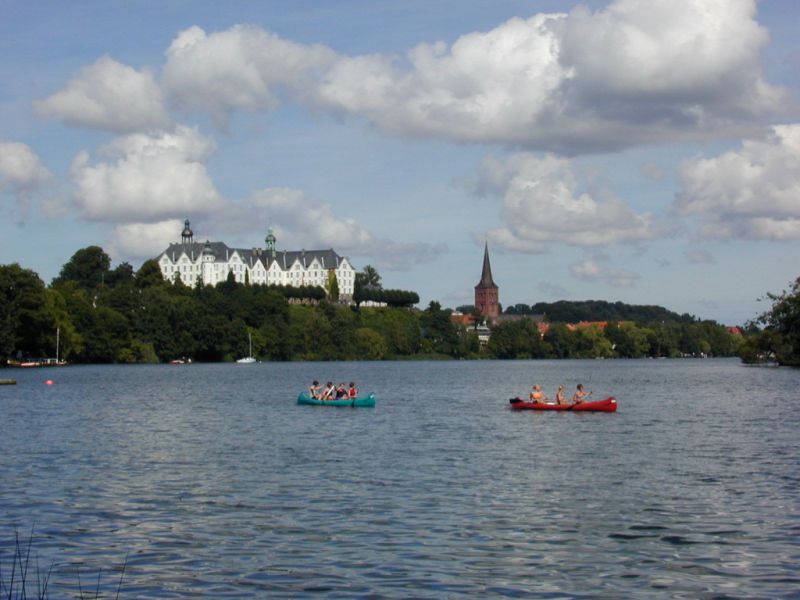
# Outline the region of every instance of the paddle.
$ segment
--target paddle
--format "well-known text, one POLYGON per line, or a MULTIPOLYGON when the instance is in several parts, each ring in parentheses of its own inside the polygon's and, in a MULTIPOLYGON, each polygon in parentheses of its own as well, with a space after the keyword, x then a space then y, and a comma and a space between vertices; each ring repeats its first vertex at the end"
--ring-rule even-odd
POLYGON ((509 399, 509 402, 512 404, 516 404, 524 401, 518 397, 513 398, 509 399))

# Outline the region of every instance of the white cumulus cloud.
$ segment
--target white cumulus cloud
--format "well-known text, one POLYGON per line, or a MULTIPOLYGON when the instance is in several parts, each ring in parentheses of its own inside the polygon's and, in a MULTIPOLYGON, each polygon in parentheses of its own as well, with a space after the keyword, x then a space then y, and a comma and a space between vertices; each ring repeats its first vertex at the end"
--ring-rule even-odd
POLYGON ((208 34, 201 28, 196 26, 180 32, 166 52, 167 61, 163 73, 163 85, 174 103, 183 108, 207 111, 219 122, 223 122, 233 109, 266 110, 274 108, 279 102, 278 91, 284 88, 301 97, 310 77, 321 68, 328 65, 336 54, 322 45, 305 45, 289 41, 256 26, 238 25, 225 31, 208 34))
POLYGON ((72 126, 85 127, 121 133, 135 131, 165 128, 170 126, 171 120, 166 109, 162 92, 152 73, 147 69, 139 71, 104 56, 91 65, 84 68, 59 91, 44 100, 34 102, 34 110, 39 116, 56 119, 72 126))
POLYGON ((465 34, 448 48, 444 43, 420 44, 407 54, 407 69, 384 56, 365 56, 340 59, 327 74, 318 91, 320 102, 335 109, 365 116, 385 130, 408 135, 438 136, 465 141, 527 142, 537 121, 547 118, 557 99, 559 87, 569 73, 559 64, 557 30, 561 15, 537 15, 527 20, 515 18, 489 32, 465 34))
POLYGON ((41 163, 39 158, 27 144, 16 142, 0 142, 0 189, 25 190, 39 185, 50 177, 50 173, 41 163))
POLYGON ((502 198, 501 216, 505 222, 505 227, 492 230, 488 233, 489 240, 495 245, 522 252, 542 252, 551 244, 565 244, 584 247, 608 245, 613 243, 646 241, 656 236, 652 215, 637 214, 618 198, 609 195, 599 198, 580 190, 569 160, 550 155, 541 158, 530 154, 517 154, 504 161, 489 158, 483 162, 479 187, 486 192, 496 194, 502 198))
POLYGON ((32 196, 40 186, 51 178, 51 174, 42 164, 39 158, 28 145, 17 142, 8 142, 0 141, 0 192, 7 191, 19 210, 19 215, 23 221, 27 216, 32 196))
POLYGON ((710 135, 745 135, 755 124, 789 112, 789 94, 765 81, 759 60, 770 36, 756 19, 756 0, 613 0, 605 9, 594 12, 581 7, 568 12, 513 18, 488 31, 466 33, 450 43, 436 41, 420 43, 402 55, 374 54, 346 56, 324 45, 293 42, 255 25, 237 25, 224 31, 208 32, 196 25, 178 33, 167 50, 159 83, 148 70, 138 71, 104 57, 75 76, 64 89, 35 105, 39 113, 72 124, 124 132, 168 127, 165 99, 176 108, 207 113, 222 126, 234 110, 270 111, 284 102, 296 102, 318 111, 361 118, 390 135, 437 138, 469 143, 494 143, 571 155, 674 140, 705 139, 710 135))
POLYGON ((115 261, 130 260, 146 260, 157 256, 167 248, 171 242, 176 241, 177 235, 183 228, 183 222, 179 219, 171 219, 155 223, 133 223, 118 225, 112 231, 106 247, 110 255, 115 261))
POLYGON ((179 218, 188 214, 209 214, 225 205, 207 172, 204 162, 215 147, 213 141, 192 128, 179 127, 173 132, 162 132, 151 134, 133 134, 115 139, 101 150, 103 161, 92 163, 88 152, 80 152, 72 163, 71 175, 75 188, 74 199, 83 217, 90 220, 142 223, 163 221, 168 218, 179 218))
POLYGON ((673 206, 679 214, 698 221, 697 235, 701 238, 730 239, 800 240, 800 124, 774 126, 763 138, 745 140, 740 147, 713 158, 700 158, 684 161, 680 168, 682 187, 673 206))
MULTIPOLYGON (((414 264, 430 262, 444 252, 444 247, 427 244, 402 243, 377 237, 351 218, 336 216, 329 204, 314 200, 299 190, 287 188, 269 188, 253 193, 246 203, 265 215, 269 223, 274 225, 279 247, 282 239, 289 239, 306 245, 307 249, 320 249, 331 248, 354 255, 370 257, 377 266, 392 270, 403 270, 414 264)), ((246 214, 253 214, 249 207, 246 214)))
POLYGON ((569 154, 628 147, 636 144, 748 130, 753 120, 785 111, 788 100, 784 91, 765 83, 759 61, 761 51, 768 42, 768 32, 755 21, 756 0, 617 0, 598 13, 580 7, 569 13, 535 15, 527 19, 513 18, 490 31, 465 34, 449 46, 442 42, 418 45, 401 60, 381 55, 338 57, 317 90, 318 103, 335 110, 366 117, 384 131, 400 135, 440 137, 461 142, 503 143, 569 154))
POLYGON ((766 86, 762 80, 758 63, 758 53, 769 41, 768 31, 755 21, 756 3, 751 0, 617 0, 602 11, 592 13, 581 7, 574 10, 565 21, 562 42, 562 62, 574 69, 573 87, 589 94, 600 92, 619 101, 670 100, 675 108, 689 109, 695 106, 701 113, 706 105, 735 110, 760 110, 778 101, 777 91, 766 86), (745 95, 728 96, 734 89, 745 95))

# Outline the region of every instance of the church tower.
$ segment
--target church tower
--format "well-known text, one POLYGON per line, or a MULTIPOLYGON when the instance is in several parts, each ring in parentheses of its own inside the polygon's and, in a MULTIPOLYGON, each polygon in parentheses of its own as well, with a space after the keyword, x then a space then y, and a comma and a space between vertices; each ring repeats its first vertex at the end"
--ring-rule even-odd
POLYGON ((475 287, 475 305, 480 314, 490 321, 496 319, 499 315, 499 289, 493 280, 491 270, 488 251, 488 243, 486 243, 481 278, 479 282, 475 287))

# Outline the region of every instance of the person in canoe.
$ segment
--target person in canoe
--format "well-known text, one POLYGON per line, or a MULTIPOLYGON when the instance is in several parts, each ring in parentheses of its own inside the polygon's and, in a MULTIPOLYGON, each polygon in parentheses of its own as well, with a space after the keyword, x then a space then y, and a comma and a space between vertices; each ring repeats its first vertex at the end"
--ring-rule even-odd
POLYGON ((543 403, 547 402, 547 398, 541 390, 541 385, 540 387, 538 384, 533 386, 529 397, 532 402, 543 403))
POLYGON ((568 403, 565 397, 564 386, 559 384, 555 397, 556 404, 563 405, 568 404, 568 403))
POLYGON ((309 397, 313 399, 320 399, 320 395, 319 382, 316 380, 314 380, 309 388, 308 393, 309 397))
POLYGON ((336 396, 336 388, 333 383, 329 381, 326 385, 320 396, 319 400, 334 400, 336 396))
POLYGON ((575 394, 573 396, 573 403, 579 404, 585 401, 592 393, 592 391, 585 391, 583 384, 578 384, 575 394))
POLYGON ((342 382, 337 386, 335 394, 335 398, 338 400, 339 399, 343 399, 347 397, 347 391, 345 387, 345 384, 342 382))
POLYGON ((355 399, 357 396, 357 389, 354 382, 350 382, 349 384, 348 393, 348 397, 351 399, 355 399))

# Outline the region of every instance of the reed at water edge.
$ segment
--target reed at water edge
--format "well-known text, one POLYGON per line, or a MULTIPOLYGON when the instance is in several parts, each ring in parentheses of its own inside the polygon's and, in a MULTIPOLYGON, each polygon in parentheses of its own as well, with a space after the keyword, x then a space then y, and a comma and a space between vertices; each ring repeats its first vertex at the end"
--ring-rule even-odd
MULTIPOLYGON (((38 557, 34 557, 35 563, 35 572, 31 572, 31 552, 33 545, 34 531, 32 527, 27 543, 20 541, 19 532, 15 529, 14 551, 10 568, 4 565, 2 552, 0 550, 0 600, 26 600, 30 599, 45 600, 50 599, 50 578, 57 563, 52 562, 47 570, 43 571, 38 562, 38 557), (35 591, 32 589, 35 582, 35 591), (36 581, 31 581, 34 576, 36 581)), ((80 570, 76 567, 77 586, 80 600, 100 600, 101 596, 100 592, 101 572, 98 572, 96 587, 94 591, 84 590, 81 583, 80 570)), ((119 580, 114 598, 118 600, 122 588, 122 584, 127 564, 127 556, 122 566, 119 580)), ((55 590, 56 597, 64 597, 61 592, 55 590)))

